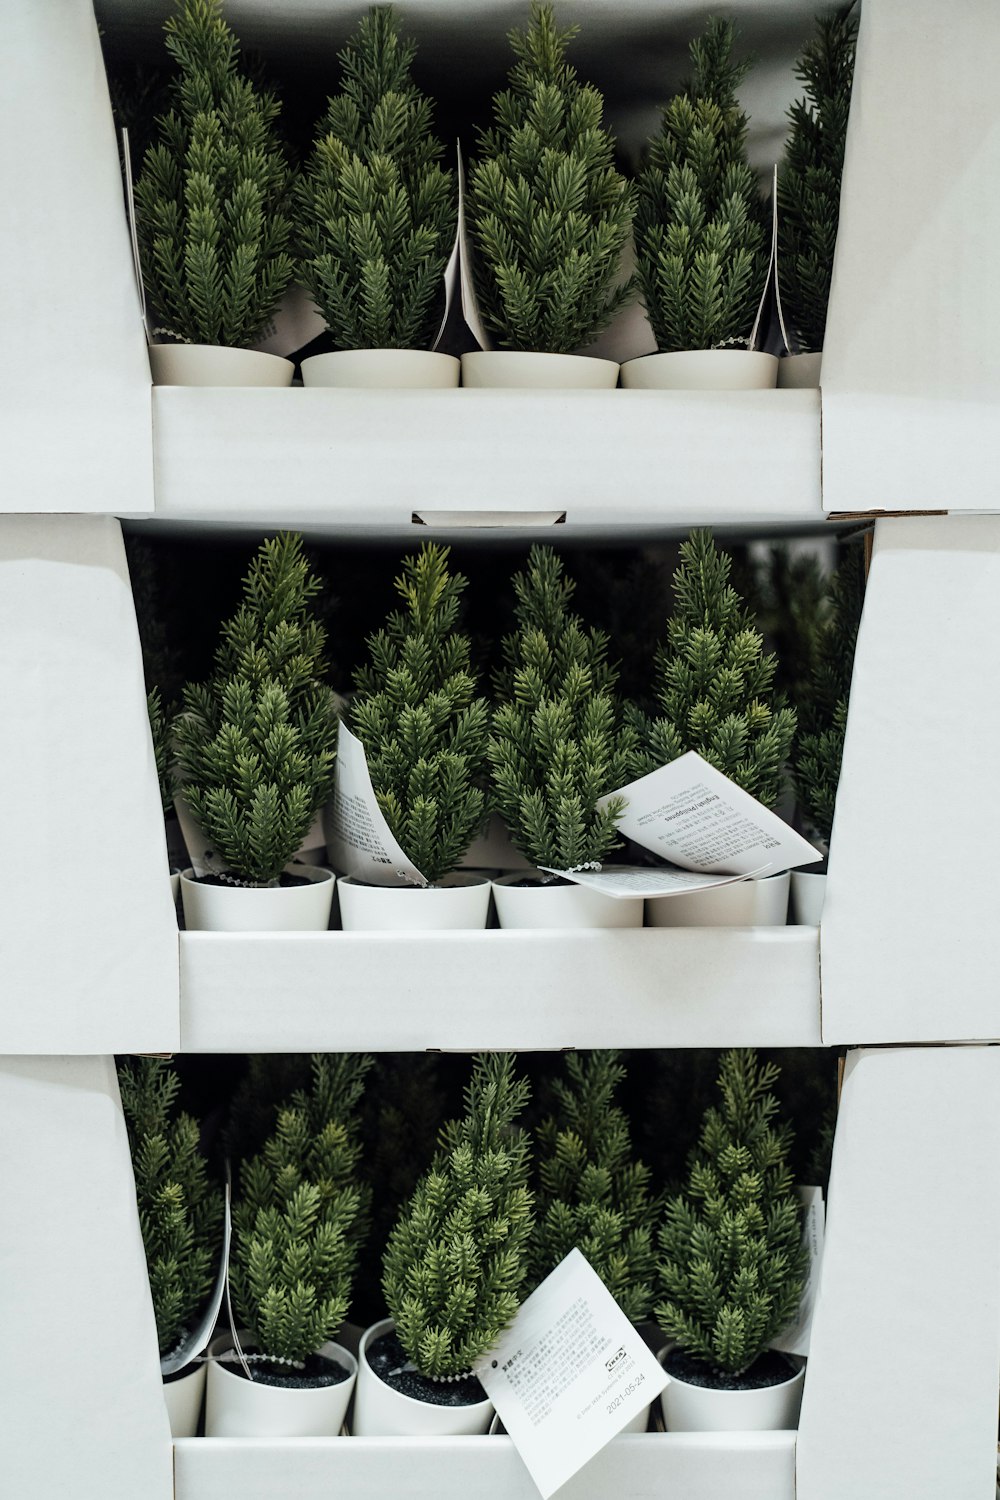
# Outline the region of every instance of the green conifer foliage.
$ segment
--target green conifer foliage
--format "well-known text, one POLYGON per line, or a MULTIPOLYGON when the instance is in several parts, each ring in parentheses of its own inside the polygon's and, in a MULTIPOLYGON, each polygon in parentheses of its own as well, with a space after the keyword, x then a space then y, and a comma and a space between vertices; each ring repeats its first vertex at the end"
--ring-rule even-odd
POLYGON ((174 726, 183 793, 194 815, 231 871, 248 883, 273 884, 295 852, 332 786, 338 720, 332 694, 326 683, 325 631, 310 615, 309 605, 321 583, 310 575, 299 536, 285 533, 263 542, 244 581, 244 599, 234 616, 222 626, 213 675, 206 684, 185 686, 184 707, 174 726))
POLYGON ((536 1285, 577 1245, 627 1315, 635 1322, 648 1318, 653 1298, 653 1277, 655 1265, 654 1229, 660 1208, 650 1194, 650 1169, 633 1159, 628 1121, 613 1099, 626 1074, 617 1052, 608 1050, 566 1055, 566 1078, 551 1081, 557 1110, 538 1127, 536 1142, 537 1181, 535 1230, 531 1244, 531 1282, 536 1285))
POLYGON ((504 349, 568 353, 589 344, 633 296, 632 282, 621 283, 618 270, 634 212, 633 190, 614 168, 615 141, 602 125, 603 98, 593 86, 581 83, 565 56, 566 45, 579 28, 558 29, 551 5, 533 2, 530 28, 508 33, 517 60, 509 73, 509 87, 494 97, 494 127, 479 133, 479 159, 471 165, 466 215, 478 258, 477 294, 484 323, 504 349))
POLYGON ((515 1124, 527 1100, 527 1083, 515 1078, 512 1056, 492 1054, 475 1058, 463 1117, 444 1126, 433 1165, 420 1181, 390 1236, 383 1263, 383 1291, 402 1346, 419 1371, 430 1377, 462 1375, 491 1346, 516 1313, 527 1270, 527 1250, 532 1228, 532 1196, 528 1186, 529 1150, 526 1134, 515 1124))
POLYGON ((416 46, 402 37, 401 23, 391 6, 371 8, 339 57, 344 76, 342 91, 331 99, 319 125, 316 143, 296 188, 296 231, 303 279, 328 324, 337 348, 428 348, 433 342, 443 303, 443 273, 454 243, 457 215, 457 190, 454 174, 438 165, 444 148, 431 131, 431 101, 415 86, 410 72, 416 46))
POLYGON ((147 695, 147 712, 150 724, 155 764, 163 811, 167 813, 173 808, 173 796, 171 767, 170 726, 169 719, 163 708, 159 689, 154 687, 147 695))
POLYGON ((732 22, 712 17, 702 37, 691 43, 692 77, 663 110, 660 132, 649 144, 647 162, 639 177, 635 230, 638 281, 659 350, 666 352, 748 343, 766 279, 769 253, 764 207, 746 149, 747 118, 738 105, 737 90, 751 63, 732 59, 737 32, 732 22))
POLYGON ((215 1282, 222 1237, 223 1195, 209 1179, 199 1143, 199 1126, 191 1116, 176 1109, 180 1081, 170 1062, 158 1058, 133 1058, 119 1064, 119 1084, 133 1164, 140 1220, 161 1357, 173 1350, 192 1324, 215 1282))
POLYGON ((696 530, 681 547, 681 561, 674 575, 675 607, 666 640, 656 654, 656 694, 662 713, 652 721, 633 708, 632 717, 640 735, 640 751, 634 756, 635 774, 640 776, 692 749, 768 807, 778 800, 796 724, 794 709, 776 705, 771 691, 776 658, 765 653, 763 640, 740 594, 730 585, 731 557, 717 548, 709 530, 696 530))
POLYGON ((185 341, 246 348, 261 336, 294 273, 287 249, 292 227, 287 212, 291 178, 274 128, 280 107, 270 94, 259 91, 240 70, 237 41, 222 19, 221 0, 184 0, 166 23, 166 44, 179 70, 171 88, 172 108, 159 121, 159 142, 147 150, 136 186, 137 227, 147 292, 163 331, 185 341))
POLYGON ((778 180, 778 270, 783 312, 797 351, 820 351, 823 347, 839 215, 840 192, 855 59, 857 20, 848 8, 817 17, 815 33, 798 60, 795 74, 805 88, 805 97, 794 102, 788 114, 791 130, 778 180))
POLYGON ((600 810, 596 800, 627 783, 634 750, 634 732, 621 723, 621 711, 614 691, 617 673, 607 660, 607 636, 568 611, 575 585, 564 573, 561 559, 550 547, 532 547, 526 570, 513 578, 518 629, 502 642, 503 664, 495 683, 496 707, 488 750, 492 771, 494 800, 516 847, 536 864, 565 870, 601 861, 616 844, 616 827, 625 803, 616 797, 600 810))
POLYGON ((466 578, 448 572, 449 549, 429 543, 405 559, 395 584, 405 607, 390 614, 384 627, 368 639, 369 661, 356 672, 350 726, 365 746, 372 783, 381 809, 398 843, 431 884, 456 868, 483 821, 485 802, 480 782, 485 776, 489 717, 486 699, 477 695, 468 637, 454 629, 466 578))
POLYGON ((816 644, 813 666, 799 701, 800 732, 791 764, 798 802, 812 833, 827 845, 830 839, 845 738, 853 663, 864 593, 864 559, 861 545, 849 548, 829 587, 830 610, 816 644))
POLYGON ((666 1334, 689 1354, 719 1371, 739 1373, 748 1368, 796 1313, 802 1292, 806 1260, 801 1238, 801 1213, 786 1160, 791 1142, 790 1126, 777 1120, 778 1102, 771 1090, 779 1070, 772 1064, 761 1065, 752 1051, 736 1050, 724 1054, 719 1069, 719 1103, 707 1110, 698 1147, 692 1154, 685 1191, 669 1199, 659 1238, 659 1300, 654 1314, 666 1334))
POLYGON ((359 1181, 360 1150, 358 1108, 371 1058, 317 1053, 311 1059, 311 1085, 294 1093, 288 1106, 279 1110, 273 1130, 259 1155, 241 1166, 238 1194, 234 1202, 230 1281, 236 1315, 261 1354, 300 1363, 335 1335, 346 1314, 360 1249, 368 1228, 369 1194, 359 1181))

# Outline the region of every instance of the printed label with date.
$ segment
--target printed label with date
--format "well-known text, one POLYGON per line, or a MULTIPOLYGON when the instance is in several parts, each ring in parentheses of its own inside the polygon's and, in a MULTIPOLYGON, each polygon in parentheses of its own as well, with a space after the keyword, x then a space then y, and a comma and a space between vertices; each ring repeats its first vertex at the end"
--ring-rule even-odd
POLYGON ((372 784, 364 745, 340 720, 334 794, 325 814, 327 845, 331 862, 337 870, 374 885, 384 886, 427 885, 426 881, 396 841, 378 804, 372 784))
POLYGON ((545 1500, 566 1482, 663 1389, 667 1381, 662 1368, 580 1251, 575 1248, 526 1300, 499 1343, 473 1367, 545 1500))

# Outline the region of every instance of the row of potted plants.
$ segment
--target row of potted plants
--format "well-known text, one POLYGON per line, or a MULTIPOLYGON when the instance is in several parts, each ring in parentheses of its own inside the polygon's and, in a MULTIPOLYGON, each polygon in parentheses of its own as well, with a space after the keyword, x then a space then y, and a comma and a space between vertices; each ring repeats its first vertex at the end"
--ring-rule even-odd
MULTIPOLYGON (((502 926, 642 925, 643 901, 603 895, 550 873, 600 867, 623 844, 617 830, 625 785, 693 749, 766 807, 775 807, 790 759, 810 832, 828 841, 843 740, 861 584, 860 560, 851 556, 816 635, 809 677, 798 695, 804 730, 796 747, 797 711, 774 683, 777 662, 731 578, 732 560, 704 529, 683 542, 673 582, 674 610, 653 660, 647 701, 622 698, 606 635, 571 610, 574 585, 553 548, 536 545, 513 581, 516 629, 504 639, 491 702, 483 695, 468 636, 457 627, 465 578, 449 570, 449 550, 431 542, 405 559, 395 585, 402 603, 369 639, 349 699, 335 694, 328 679, 324 630, 311 605, 322 584, 309 569, 300 537, 286 532, 263 542, 245 579, 243 601, 223 627, 210 680, 186 685, 180 712, 166 714, 155 692, 149 704, 164 805, 176 799, 196 866, 180 879, 187 925, 237 928, 328 927, 333 893, 332 873, 293 862, 301 850, 317 847, 316 818, 325 809, 331 851, 341 810, 332 801, 338 738, 348 730, 365 754, 373 799, 362 816, 381 815, 410 872, 343 876, 337 885, 344 927, 485 926, 491 881, 464 868, 489 812, 498 818, 508 837, 477 863, 519 868, 492 885, 502 926)), ((652 924, 733 923, 734 885, 646 902, 652 924)), ((770 879, 747 883, 773 913, 748 922, 785 922, 788 875, 780 886, 770 879)))
MULTIPOLYGON (((224 1132, 232 1163, 232 1238, 225 1272, 232 1311, 204 1357, 210 1329, 165 1386, 175 1436, 195 1435, 207 1373, 207 1437, 336 1436, 347 1416, 355 1436, 485 1433, 494 1413, 470 1367, 492 1348, 527 1294, 576 1247, 585 1255, 629 1319, 640 1325, 655 1317, 669 1382, 662 1401, 667 1430, 794 1427, 803 1377, 802 1363, 770 1348, 798 1311, 805 1269, 801 1210, 787 1162, 792 1136, 773 1091, 778 1069, 745 1050, 722 1055, 716 1089, 678 1191, 657 1190, 648 1167, 634 1158, 628 1122, 616 1098, 626 1075, 618 1053, 570 1054, 550 1087, 550 1109, 530 1133, 521 1122, 529 1091, 509 1054, 473 1058, 462 1115, 441 1126, 427 1169, 412 1164, 413 1140, 397 1133, 404 1160, 364 1162, 359 1109, 372 1058, 318 1053, 310 1058, 255 1058, 224 1132), (338 1342, 373 1219, 381 1225, 381 1292, 387 1313, 360 1336, 357 1356, 338 1342), (392 1201, 400 1170, 405 1191, 392 1201)), ((178 1079, 170 1062, 149 1058, 123 1061, 119 1069, 161 1357, 167 1363, 198 1322, 220 1259, 224 1197, 198 1148, 199 1126, 177 1108, 178 1079)))
MULTIPOLYGON (((333 350, 302 361, 305 384, 457 386, 459 360, 434 350, 442 325, 445 280, 461 217, 463 302, 478 304, 469 326, 498 348, 462 356, 464 385, 616 385, 618 364, 581 354, 638 294, 660 353, 626 362, 621 374, 625 386, 774 385, 779 362, 755 343, 769 271, 771 216, 747 157, 748 120, 736 96, 751 62, 734 58, 734 23, 715 17, 691 47, 692 76, 668 103, 635 183, 619 173, 599 91, 578 78, 565 52, 578 27, 560 27, 550 4, 533 3, 529 27, 509 34, 515 58, 506 88, 493 98, 493 125, 479 133, 463 196, 432 128, 432 104, 411 78, 414 49, 391 6, 374 7, 340 55, 341 76, 301 170, 290 168, 279 134, 279 104, 246 73, 218 0, 184 0, 166 25, 166 46, 176 66, 170 103, 136 180, 135 215, 143 277, 161 342, 150 347, 154 379, 163 383, 290 384, 294 365, 276 356, 253 351, 293 282, 304 286, 326 324, 333 350), (634 274, 622 268, 634 252, 634 274)), ((791 131, 778 187, 778 283, 785 341, 791 353, 821 350, 835 241, 857 23, 837 13, 821 19, 797 66, 806 94, 790 110, 791 131)), ((816 383, 815 360, 808 374, 788 375, 788 383, 816 383)))

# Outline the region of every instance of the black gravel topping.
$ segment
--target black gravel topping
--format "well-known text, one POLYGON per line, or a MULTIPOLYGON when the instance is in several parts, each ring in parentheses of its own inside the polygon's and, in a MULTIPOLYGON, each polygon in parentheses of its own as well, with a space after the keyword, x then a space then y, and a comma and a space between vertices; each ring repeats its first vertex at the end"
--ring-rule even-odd
MULTIPOLYGON (((224 878, 217 874, 211 873, 203 875, 187 877, 196 883, 211 886, 232 889, 260 889, 263 887, 247 886, 242 882, 224 878)), ((283 889, 305 886, 314 883, 307 877, 295 875, 284 872, 279 877, 278 886, 283 889)))
POLYGON ((543 888, 564 887, 577 884, 561 876, 556 877, 540 875, 527 875, 516 880, 505 881, 504 885, 509 888, 543 888))
MULTIPOLYGON (((301 1368, 255 1360, 250 1362, 253 1381, 270 1386, 292 1389, 305 1389, 338 1385, 349 1378, 351 1371, 329 1356, 317 1354, 309 1355, 301 1368)), ((238 1359, 225 1361, 226 1368, 242 1379, 248 1378, 242 1365, 238 1359)))
POLYGON ((454 1380, 434 1380, 411 1368, 403 1368, 411 1364, 395 1332, 390 1331, 369 1342, 366 1348, 366 1358, 373 1372, 392 1389, 413 1399, 440 1406, 455 1407, 474 1405, 488 1398, 478 1379, 470 1375, 454 1380))
POLYGON ((796 1374, 798 1367, 787 1355, 775 1350, 764 1351, 746 1370, 738 1374, 718 1370, 676 1348, 669 1351, 663 1362, 666 1372, 687 1384, 717 1390, 737 1391, 761 1389, 781 1384, 796 1374))

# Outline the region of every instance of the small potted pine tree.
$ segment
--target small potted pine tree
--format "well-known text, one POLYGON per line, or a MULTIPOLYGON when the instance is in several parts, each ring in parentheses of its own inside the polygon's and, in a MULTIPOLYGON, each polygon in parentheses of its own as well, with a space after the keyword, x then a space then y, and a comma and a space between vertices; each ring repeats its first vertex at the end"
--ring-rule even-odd
POLYGON ((216 1349, 208 1374, 205 1435, 217 1437, 335 1436, 340 1433, 358 1370, 353 1355, 333 1339, 347 1313, 360 1247, 367 1231, 369 1195, 359 1180, 360 1137, 358 1108, 371 1058, 346 1055, 314 1054, 309 1086, 296 1090, 287 1106, 278 1110, 274 1126, 260 1153, 241 1166, 234 1198, 229 1277, 234 1313, 241 1327, 237 1347, 216 1349))
MULTIPOLYGON (((829 585, 830 608, 817 641, 812 669, 797 702, 800 728, 792 757, 791 770, 800 814, 810 836, 829 852, 845 738, 854 656, 864 596, 863 548, 858 544, 849 548, 829 585)), ((795 920, 806 925, 818 925, 821 918, 827 877, 825 861, 818 869, 792 872, 792 903, 795 920)))
POLYGON ((376 886, 347 875, 339 881, 341 916, 344 929, 485 927, 489 903, 489 880, 457 869, 483 822, 489 716, 486 700, 477 694, 468 636, 455 629, 465 577, 448 572, 449 549, 429 543, 405 559, 394 586, 404 602, 368 640, 369 659, 356 671, 349 726, 364 746, 374 794, 396 841, 428 885, 376 886))
POLYGON ((765 291, 769 254, 765 209, 746 149, 748 119, 740 107, 736 92, 751 63, 733 59, 736 31, 733 22, 711 18, 702 37, 691 42, 692 77, 664 109, 659 134, 649 142, 647 161, 639 176, 635 228, 637 272, 641 296, 660 352, 625 362, 622 371, 623 386, 647 388, 750 388, 774 386, 777 372, 776 357, 750 348, 756 313, 765 291))
POLYGON ((338 58, 344 75, 341 91, 329 99, 312 152, 295 187, 295 225, 301 277, 327 323, 335 350, 302 360, 303 381, 307 385, 456 387, 459 379, 459 360, 431 350, 444 306, 444 274, 456 234, 457 190, 454 173, 440 167, 443 145, 432 133, 432 102, 417 88, 410 73, 416 46, 403 37, 400 20, 390 5, 371 8, 338 58))
POLYGON ((488 748, 494 804, 518 850, 540 868, 536 874, 513 873, 494 881, 494 896, 501 927, 641 927, 643 900, 616 898, 545 872, 596 867, 617 844, 616 826, 626 803, 612 794, 628 782, 634 747, 632 731, 625 723, 615 691, 617 671, 607 660, 607 636, 569 611, 575 583, 565 576, 561 560, 550 547, 534 546, 526 570, 514 576, 517 629, 503 641, 503 664, 496 677, 494 714, 488 748), (611 799, 600 808, 597 801, 607 795, 611 799))
MULTIPOLYGON (((177 1109, 180 1080, 172 1065, 163 1058, 132 1058, 118 1065, 119 1083, 135 1178, 140 1227, 145 1251, 161 1362, 174 1355, 180 1359, 219 1274, 222 1243, 223 1197, 221 1189, 210 1180, 200 1145, 200 1128, 192 1116, 177 1109)), ((202 1350, 192 1345, 190 1361, 175 1373, 164 1374, 164 1392, 173 1437, 196 1435, 205 1383, 205 1364, 195 1358, 202 1350)))
POLYGON ((171 85, 171 109, 158 121, 158 140, 148 148, 135 188, 136 225, 146 291, 161 333, 174 342, 150 345, 150 359, 154 383, 191 385, 290 385, 294 367, 290 361, 251 348, 263 335, 295 271, 288 249, 291 233, 289 212, 290 173, 276 132, 279 104, 241 71, 238 43, 222 18, 221 0, 183 0, 165 25, 166 45, 179 70, 171 85))
POLYGON ((751 1050, 732 1050, 720 1059, 718 1103, 706 1110, 699 1142, 691 1155, 685 1189, 668 1200, 659 1238, 657 1321, 672 1342, 661 1356, 670 1381, 661 1397, 667 1430, 762 1430, 795 1428, 805 1369, 769 1346, 796 1315, 804 1284, 806 1257, 802 1239, 802 1215, 787 1162, 791 1141, 791 1126, 778 1120, 779 1103, 771 1089, 779 1073, 774 1063, 761 1064, 751 1050))
POLYGON ((791 128, 778 178, 778 282, 784 321, 792 346, 778 368, 778 386, 818 386, 839 218, 840 192, 856 49, 857 21, 849 8, 817 17, 815 33, 799 57, 795 72, 806 93, 788 111, 791 128))
POLYGON ((244 598, 233 617, 223 624, 212 677, 204 684, 187 684, 173 731, 178 763, 178 810, 195 821, 202 845, 207 841, 215 856, 210 873, 182 872, 181 889, 186 926, 219 930, 327 929, 334 881, 329 870, 289 864, 331 789, 336 751, 337 716, 332 692, 326 682, 325 632, 309 608, 321 585, 310 573, 299 536, 284 532, 263 542, 244 580, 244 598))
MULTIPOLYGON (((796 725, 796 712, 772 691, 777 659, 764 651, 764 641, 745 602, 730 581, 732 558, 717 546, 709 529, 695 530, 680 548, 680 561, 673 580, 674 612, 667 625, 667 638, 655 655, 655 693, 660 713, 649 715, 631 705, 630 716, 639 744, 633 755, 634 775, 642 776, 693 749, 765 806, 772 807, 780 795, 796 725)), ((649 925, 784 925, 787 913, 790 876, 784 873, 646 901, 649 925)))
POLYGON ((465 214, 477 261, 476 291, 483 324, 500 349, 462 356, 463 385, 613 388, 618 382, 618 364, 574 353, 592 342, 633 297, 632 281, 621 277, 620 268, 634 213, 633 190, 614 167, 615 141, 603 125, 603 98, 595 87, 581 82, 564 54, 578 27, 558 28, 552 6, 533 0, 529 29, 508 33, 517 60, 509 73, 509 87, 494 97, 494 125, 478 135, 478 158, 471 164, 465 214))
POLYGON ((516 1122, 527 1101, 527 1083, 516 1078, 511 1055, 492 1054, 476 1057, 466 1093, 464 1116, 442 1128, 438 1152, 391 1231, 383 1259, 383 1289, 390 1318, 371 1325, 361 1340, 352 1432, 357 1436, 460 1435, 486 1432, 494 1410, 471 1371, 472 1363, 489 1350, 516 1313, 527 1274, 527 1249, 532 1227, 528 1139, 516 1122))

